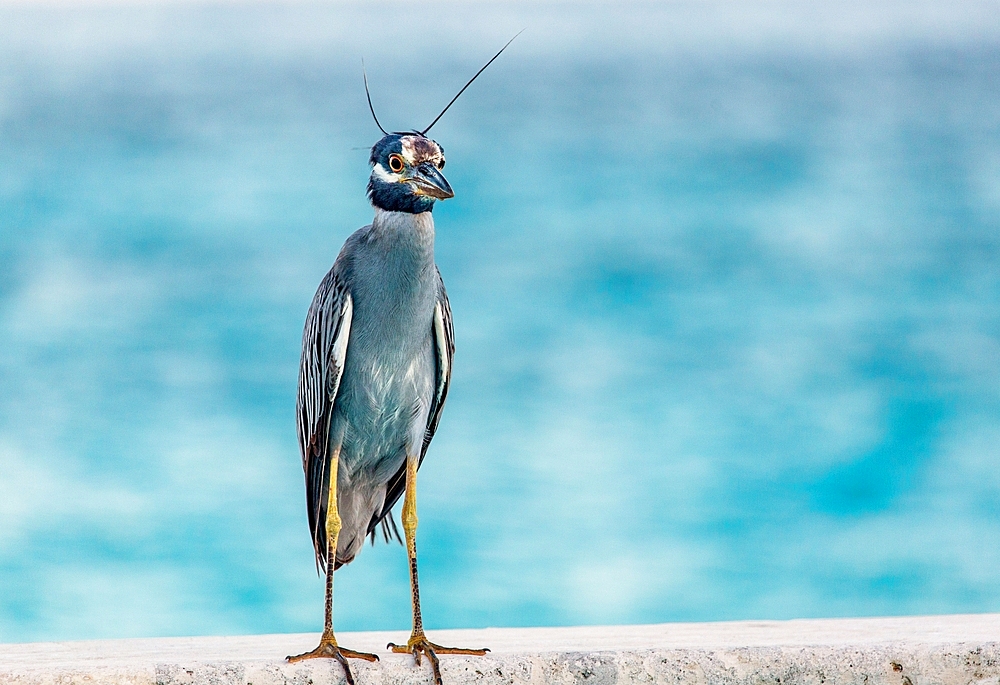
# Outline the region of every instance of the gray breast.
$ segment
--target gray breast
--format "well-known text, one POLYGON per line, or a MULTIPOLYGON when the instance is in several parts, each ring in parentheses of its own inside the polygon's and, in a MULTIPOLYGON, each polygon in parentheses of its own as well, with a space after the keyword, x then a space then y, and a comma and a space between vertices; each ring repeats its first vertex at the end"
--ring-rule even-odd
POLYGON ((401 221, 389 222, 377 216, 375 224, 356 233, 345 246, 354 311, 344 373, 335 403, 330 432, 344 431, 338 480, 338 502, 343 525, 337 555, 345 561, 353 557, 363 543, 371 517, 382 508, 387 482, 405 460, 408 448, 419 450, 431 400, 436 386, 433 329, 434 308, 437 297, 437 277, 433 259, 433 224, 427 227, 401 221))

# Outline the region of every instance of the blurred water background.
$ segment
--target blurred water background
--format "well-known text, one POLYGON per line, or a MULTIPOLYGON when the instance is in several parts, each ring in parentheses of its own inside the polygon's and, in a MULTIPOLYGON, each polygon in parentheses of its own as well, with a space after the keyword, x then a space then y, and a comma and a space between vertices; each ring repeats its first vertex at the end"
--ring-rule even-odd
MULTIPOLYGON (((447 411, 421 474, 419 542, 426 624, 436 628, 1000 611, 1000 3, 420 3, 6 4, 0 14, 0 641, 320 630, 323 588, 312 561, 293 414, 301 325, 313 292, 348 234, 369 221, 367 148, 379 137, 365 106, 360 64, 364 56, 380 118, 389 129, 425 126, 470 75, 517 30, 528 29, 435 127, 457 197, 436 208, 438 261, 453 302, 458 350, 447 411)), ((336 575, 338 629, 409 629, 408 586, 403 548, 378 544, 336 575)))

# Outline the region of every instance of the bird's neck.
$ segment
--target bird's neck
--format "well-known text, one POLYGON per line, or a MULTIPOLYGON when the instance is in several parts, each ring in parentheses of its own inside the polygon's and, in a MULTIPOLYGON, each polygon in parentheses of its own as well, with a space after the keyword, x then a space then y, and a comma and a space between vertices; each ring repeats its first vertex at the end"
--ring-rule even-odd
POLYGON ((428 260, 433 264, 434 240, 434 223, 431 211, 416 214, 383 210, 376 207, 372 228, 373 237, 383 243, 387 249, 409 251, 415 258, 428 260))

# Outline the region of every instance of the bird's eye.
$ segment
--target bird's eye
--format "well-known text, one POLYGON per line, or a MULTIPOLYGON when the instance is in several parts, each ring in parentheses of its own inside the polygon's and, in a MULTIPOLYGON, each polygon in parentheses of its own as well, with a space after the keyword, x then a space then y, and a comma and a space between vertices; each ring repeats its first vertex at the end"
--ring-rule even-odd
POLYGON ((442 158, 438 164, 437 168, 442 171, 445 166, 445 159, 442 158))
POLYGON ((404 167, 404 162, 401 156, 394 154, 390 155, 388 160, 390 169, 393 173, 398 173, 402 171, 404 167))

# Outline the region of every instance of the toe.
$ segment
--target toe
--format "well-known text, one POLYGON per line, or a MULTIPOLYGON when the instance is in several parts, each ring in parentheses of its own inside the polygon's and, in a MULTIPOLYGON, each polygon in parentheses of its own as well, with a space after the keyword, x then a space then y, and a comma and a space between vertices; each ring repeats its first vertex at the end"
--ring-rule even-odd
POLYGON ((431 663, 435 685, 443 685, 442 677, 440 671, 440 666, 439 661, 435 652, 429 645, 426 649, 428 659, 431 663))

